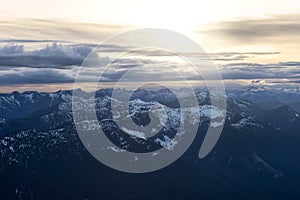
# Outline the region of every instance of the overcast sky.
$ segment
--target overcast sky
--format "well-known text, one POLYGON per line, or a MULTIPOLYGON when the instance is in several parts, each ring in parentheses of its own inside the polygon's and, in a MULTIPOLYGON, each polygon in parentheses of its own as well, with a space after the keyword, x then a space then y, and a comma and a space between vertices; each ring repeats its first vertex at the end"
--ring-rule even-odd
MULTIPOLYGON (((60 1, 56 0, 49 1, 41 0, 12 0, 8 1, 0 0, 0 84, 3 90, 26 89, 35 85, 39 89, 51 85, 55 85, 55 89, 59 89, 59 84, 66 84, 71 85, 74 81, 76 73, 84 59, 92 50, 96 44, 100 44, 113 35, 137 28, 164 28, 177 31, 196 41, 209 55, 220 71, 225 80, 237 80, 255 82, 260 82, 268 79, 299 83, 300 75, 300 60, 299 56, 300 38, 300 0, 224 0, 194 1, 190 0, 180 1, 112 0, 108 1, 90 0, 85 1, 73 0, 60 1)), ((135 57, 130 60, 123 58, 118 61, 118 69, 107 74, 107 79, 113 81, 132 67, 137 68, 159 66, 157 73, 161 74, 167 71, 171 64, 181 66, 172 60, 168 61, 169 57, 161 55, 149 55, 135 57)), ((103 46, 103 52, 118 52, 124 46, 103 46)), ((111 60, 100 53, 97 55, 100 63, 107 63, 111 60)), ((87 80, 98 80, 93 75, 93 69, 87 69, 87 80)), ((194 78, 194 74, 189 75, 194 78)))

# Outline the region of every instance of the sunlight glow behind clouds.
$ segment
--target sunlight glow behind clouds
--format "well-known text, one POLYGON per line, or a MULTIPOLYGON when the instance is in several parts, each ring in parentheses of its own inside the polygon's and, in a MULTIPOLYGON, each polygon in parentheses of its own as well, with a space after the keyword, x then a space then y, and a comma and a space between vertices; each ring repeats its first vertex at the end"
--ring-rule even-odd
MULTIPOLYGON (((231 79, 240 78, 285 78, 300 77, 299 71, 294 71, 300 66, 299 62, 294 66, 287 65, 277 73, 278 69, 269 70, 271 65, 280 65, 287 62, 299 60, 299 28, 300 4, 299 0, 209 0, 205 1, 187 0, 183 1, 159 0, 148 1, 144 0, 112 0, 108 1, 100 0, 67 0, 63 1, 57 0, 48 1, 44 0, 12 0, 8 1, 0 0, 0 39, 2 44, 11 43, 17 45, 21 43, 18 39, 37 40, 40 42, 33 42, 29 45, 25 45, 25 49, 3 49, 4 53, 9 50, 18 52, 27 58, 25 65, 10 58, 10 63, 3 53, 1 70, 3 77, 10 74, 11 78, 6 80, 9 85, 13 79, 19 78, 19 84, 42 83, 49 83, 54 84, 60 81, 64 84, 68 84, 73 81, 72 73, 82 60, 81 56, 75 56, 68 51, 66 59, 61 59, 59 63, 53 63, 52 55, 47 61, 36 66, 36 61, 29 59, 33 56, 42 56, 35 49, 44 47, 45 43, 51 44, 56 41, 60 44, 75 45, 79 43, 100 43, 118 33, 140 27, 148 27, 163 28, 178 31, 198 42, 206 51, 211 53, 213 59, 223 72, 226 78, 231 79), (31 79, 30 74, 44 78, 36 80, 31 79), (248 69, 247 63, 256 65, 251 67, 252 71, 248 69), (43 82, 49 73, 49 81, 43 82), (267 69, 260 69, 264 63, 267 69), (257 52, 263 54, 254 54, 250 52, 257 52), (237 66, 238 62, 244 63, 237 66), (21 74, 16 70, 22 70, 21 74), (38 72, 36 68, 41 68, 38 72)), ((160 54, 154 58, 160 61, 167 58, 160 54)), ((64 50, 76 50, 75 46, 69 47, 62 46, 64 50)), ((11 57, 17 60, 20 55, 11 57)))
POLYGON ((111 24, 130 25, 147 27, 168 28, 178 31, 204 25, 205 23, 215 21, 223 21, 229 19, 273 15, 299 13, 300 5, 298 0, 220 0, 198 1, 194 0, 176 1, 166 0, 162 1, 158 0, 149 1, 145 0, 112 0, 108 1, 100 0, 63 0, 65 1, 55 0, 50 1, 42 0, 29 0, 25 1, 21 0, 0 0, 1 5, 0 10, 0 17, 14 17, 35 18, 42 19, 57 18, 82 22, 104 23, 111 24))

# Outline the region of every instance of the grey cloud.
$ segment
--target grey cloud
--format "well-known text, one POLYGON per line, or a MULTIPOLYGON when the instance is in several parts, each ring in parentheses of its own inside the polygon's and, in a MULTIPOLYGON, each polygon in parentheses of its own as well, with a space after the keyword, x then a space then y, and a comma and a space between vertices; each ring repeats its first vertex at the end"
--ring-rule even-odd
POLYGON ((0 55, 5 55, 20 54, 25 52, 24 47, 23 45, 6 45, 0 48, 0 55))
POLYGON ((294 79, 296 80, 270 80, 266 82, 271 83, 277 83, 275 84, 280 83, 286 83, 295 84, 299 84, 300 82, 300 80, 294 79))
POLYGON ((74 41, 82 43, 83 42, 90 42, 94 43, 97 42, 102 41, 120 32, 130 29, 132 27, 125 26, 109 25, 103 24, 83 23, 79 23, 71 22, 60 20, 52 20, 30 19, 24 19, 20 18, 18 19, 10 20, 0 19, 0 38, 22 38, 23 40, 35 38, 39 38, 41 40, 45 40, 74 41))
POLYGON ((253 67, 257 67, 270 69, 271 68, 275 68, 292 67, 300 67, 300 62, 296 61, 287 61, 289 62, 285 62, 271 63, 267 64, 251 63, 244 62, 242 63, 233 63, 225 65, 223 66, 230 67, 238 66, 253 67))
MULTIPOLYGON (((98 81, 99 70, 104 70, 105 65, 110 63, 110 69, 104 75, 102 81, 117 81, 129 70, 133 68, 139 68, 146 64, 155 64, 163 67, 165 62, 158 61, 145 58, 119 58, 113 61, 106 57, 100 57, 95 53, 93 52, 91 60, 85 64, 81 69, 80 66, 86 57, 96 45, 94 44, 80 44, 62 45, 54 43, 44 48, 36 50, 29 50, 22 44, 12 44, 0 47, 0 75, 1 79, 0 84, 19 84, 56 83, 73 82, 73 77, 79 68, 82 72, 83 76, 80 81, 87 82, 98 81)), ((115 45, 99 45, 97 51, 101 56, 101 51, 115 52, 119 50, 123 50, 122 47, 115 45)))
POLYGON ((243 61, 254 56, 259 56, 272 55, 276 55, 281 53, 279 52, 222 52, 218 53, 209 53, 208 56, 210 57, 212 61, 243 61))
MULTIPOLYGON (((55 43, 42 49, 29 51, 22 45, 8 45, 0 48, 0 84, 10 84, 65 83, 69 83, 74 81, 74 75, 85 58, 96 45, 94 44, 79 44, 59 45, 55 43)), ((125 73, 132 69, 139 70, 138 75, 135 79, 145 80, 154 77, 160 80, 178 80, 179 76, 171 71, 177 65, 180 69, 180 74, 190 80, 202 80, 202 77, 187 70, 187 72, 184 66, 180 67, 178 63, 174 63, 161 60, 156 60, 150 57, 126 58, 120 58, 112 62, 109 71, 105 72, 101 81, 106 82, 118 81, 125 73), (146 71, 152 69, 155 65, 155 70, 146 71)), ((296 61, 291 61, 287 62, 283 62, 266 64, 241 62, 239 63, 233 63, 221 66, 221 73, 224 79, 255 79, 274 78, 278 79, 283 78, 296 78, 300 76, 299 70, 300 62, 296 61)), ((232 61, 243 60, 254 55, 268 55, 279 54, 279 52, 221 52, 209 54, 213 60, 232 61)), ((81 81, 85 82, 98 81, 96 70, 101 70, 101 68, 85 67, 81 81)), ((104 45, 97 49, 101 56, 101 51, 113 52, 122 51, 127 48, 114 45, 104 45)), ((94 63, 98 64, 102 62, 108 64, 111 60, 108 58, 101 58, 94 63)), ((196 54, 192 56, 200 56, 196 54)))
POLYGON ((288 62, 284 62, 264 64, 254 63, 237 63, 229 64, 222 66, 221 67, 221 73, 223 78, 226 79, 286 79, 299 78, 300 76, 300 72, 299 68, 300 66, 300 62, 292 61, 288 62))
POLYGON ((71 42, 63 40, 41 40, 25 39, 0 39, 0 43, 71 43, 71 42))
POLYGON ((0 48, 0 66, 22 67, 39 68, 54 68, 59 69, 70 68, 70 66, 78 65, 77 66, 81 65, 86 56, 91 52, 92 48, 89 46, 84 45, 82 46, 73 46, 61 45, 54 43, 52 45, 48 45, 46 48, 38 50, 32 51, 26 51, 23 45, 7 45, 0 48))
POLYGON ((300 38, 299 36, 300 34, 300 15, 278 15, 273 17, 257 19, 247 19, 231 21, 220 22, 216 24, 215 23, 216 27, 206 31, 202 31, 201 33, 206 33, 221 36, 226 36, 232 39, 232 40, 236 40, 240 42, 248 43, 252 41, 256 41, 266 39, 274 38, 279 40, 286 41, 295 40, 296 37, 298 42, 300 38))
POLYGON ((1 85, 22 84, 37 84, 58 83, 73 83, 74 79, 71 77, 56 70, 46 69, 42 69, 38 70, 34 70, 24 71, 17 73, 10 73, 0 74, 0 83, 1 85))
MULTIPOLYGON (((0 68, 5 67, 19 67, 40 68, 63 69, 67 69, 72 68, 75 66, 80 66, 86 57, 92 52, 94 55, 94 59, 93 63, 100 64, 106 64, 111 61, 106 57, 99 57, 97 53, 102 54, 100 53, 123 52, 126 50, 126 47, 122 47, 117 45, 108 45, 86 44, 72 44, 64 45, 55 43, 48 45, 44 48, 37 50, 31 51, 27 51, 23 43, 19 44, 11 44, 0 46, 0 68)), ((121 58, 111 63, 120 63, 123 65, 136 65, 132 59, 123 59, 121 58)))
MULTIPOLYGON (((216 53, 209 53, 205 54, 193 53, 182 53, 181 56, 186 56, 199 57, 199 59, 205 59, 209 58, 213 61, 240 61, 245 60, 253 56, 257 56, 272 55, 280 54, 280 52, 218 52, 216 53)), ((174 55, 169 52, 161 50, 156 50, 150 49, 152 50, 138 50, 132 51, 132 53, 145 56, 160 56, 158 57, 165 56, 177 56, 175 55, 174 55)))

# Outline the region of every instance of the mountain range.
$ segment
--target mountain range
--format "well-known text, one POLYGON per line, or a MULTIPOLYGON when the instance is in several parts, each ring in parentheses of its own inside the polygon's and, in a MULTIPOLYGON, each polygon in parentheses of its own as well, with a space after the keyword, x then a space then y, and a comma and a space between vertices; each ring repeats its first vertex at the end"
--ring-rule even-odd
MULTIPOLYGON (((192 145, 179 159, 169 166, 158 171, 142 174, 130 174, 116 171, 105 166, 92 157, 84 147, 78 136, 73 119, 72 106, 72 91, 59 91, 50 93, 29 91, 21 93, 0 94, 0 197, 4 199, 189 199, 296 199, 300 194, 300 171, 299 142, 300 118, 299 114, 300 94, 298 90, 278 90, 267 88, 250 88, 235 90, 228 90, 226 96, 227 106, 226 110, 210 105, 210 93, 205 89, 200 88, 195 90, 199 105, 200 119, 188 119, 187 126, 199 125, 197 135, 192 145), (207 129, 211 121, 225 116, 224 128, 220 139, 212 151, 203 159, 198 159, 198 153, 207 129)), ((117 116, 111 114, 111 101, 118 101, 112 97, 113 89, 103 89, 96 92, 86 104, 93 104, 96 111, 98 122, 108 138, 117 146, 125 150, 142 153, 162 148, 172 151, 176 144, 173 140, 180 124, 180 111, 193 108, 181 108, 175 95, 168 89, 149 90, 139 89, 132 94, 129 104, 129 114, 123 110, 125 105, 121 102, 114 104, 119 112, 117 116), (115 124, 118 120, 130 118, 141 127, 150 123, 149 112, 161 120, 161 107, 167 112, 167 120, 159 123, 164 127, 156 136, 148 137, 135 130, 125 130, 115 124)), ((89 130, 97 129, 92 121, 79 121, 80 125, 89 130)), ((85 97, 92 94, 78 89, 85 97)), ((223 122, 210 124, 218 128, 223 122)), ((124 89, 117 89, 124 93, 131 92, 124 89)), ((76 102, 83 103, 82 99, 75 99, 76 102)), ((184 93, 186 89, 182 88, 179 92, 184 93)))

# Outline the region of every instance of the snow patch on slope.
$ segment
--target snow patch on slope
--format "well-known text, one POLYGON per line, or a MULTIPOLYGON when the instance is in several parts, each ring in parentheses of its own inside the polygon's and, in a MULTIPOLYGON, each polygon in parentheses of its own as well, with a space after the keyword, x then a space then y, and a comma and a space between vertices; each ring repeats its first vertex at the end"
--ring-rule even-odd
POLYGON ((168 136, 164 135, 164 139, 163 140, 158 138, 154 141, 156 142, 166 149, 169 150, 173 150, 174 148, 178 142, 173 139, 170 139, 168 136))
POLYGON ((122 130, 128 134, 134 137, 136 137, 142 139, 147 140, 147 139, 144 133, 139 131, 130 130, 124 127, 121 127, 122 130))

